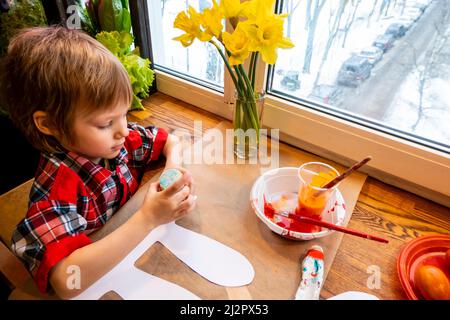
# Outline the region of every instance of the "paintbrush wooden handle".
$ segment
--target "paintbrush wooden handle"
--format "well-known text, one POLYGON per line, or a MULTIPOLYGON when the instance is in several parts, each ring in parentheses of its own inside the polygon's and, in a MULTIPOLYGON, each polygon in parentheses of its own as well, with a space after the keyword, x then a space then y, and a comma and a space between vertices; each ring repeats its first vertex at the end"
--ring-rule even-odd
POLYGON ((384 243, 388 243, 389 241, 383 238, 364 233, 359 231, 340 226, 330 223, 324 221, 318 220, 303 216, 301 216, 288 212, 283 211, 279 211, 274 213, 275 214, 283 216, 299 222, 320 226, 329 229, 352 235, 367 239, 384 243))
POLYGON ((293 214, 289 214, 289 218, 302 222, 316 225, 344 233, 360 237, 367 239, 376 241, 384 243, 388 243, 388 240, 375 236, 368 234, 355 230, 340 226, 336 225, 323 221, 321 221, 306 217, 302 216, 298 216, 293 214))
POLYGON ((332 180, 322 187, 320 188, 327 189, 331 188, 334 186, 344 179, 352 173, 358 169, 372 159, 372 158, 370 155, 359 162, 355 164, 342 174, 338 176, 332 180))

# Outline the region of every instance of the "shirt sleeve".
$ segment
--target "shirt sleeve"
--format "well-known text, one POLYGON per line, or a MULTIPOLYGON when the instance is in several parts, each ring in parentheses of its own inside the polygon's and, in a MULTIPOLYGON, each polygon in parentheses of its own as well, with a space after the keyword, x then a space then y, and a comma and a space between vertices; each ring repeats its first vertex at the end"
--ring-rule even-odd
POLYGON ((60 201, 48 200, 42 200, 32 204, 28 211, 27 217, 21 221, 13 232, 12 241, 12 250, 22 261, 33 277, 39 289, 42 293, 46 293, 48 289, 48 276, 51 269, 59 262, 76 250, 92 243, 84 232, 88 223, 82 216, 77 213, 75 204, 60 201))
POLYGON ((163 150, 168 137, 168 133, 164 129, 153 126, 145 127, 138 125, 134 123, 130 123, 128 126, 130 131, 126 139, 125 146, 129 154, 129 161, 128 165, 136 167, 144 166, 150 162, 158 159, 163 150))

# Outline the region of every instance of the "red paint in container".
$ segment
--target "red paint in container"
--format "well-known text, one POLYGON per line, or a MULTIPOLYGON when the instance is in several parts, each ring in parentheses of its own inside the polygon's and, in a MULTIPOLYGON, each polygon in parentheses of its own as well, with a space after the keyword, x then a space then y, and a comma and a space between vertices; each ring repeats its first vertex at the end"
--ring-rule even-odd
POLYGON ((300 216, 304 216, 318 220, 322 220, 321 216, 309 214, 303 210, 299 209, 297 205, 297 193, 290 193, 285 192, 273 195, 269 202, 264 195, 264 214, 273 222, 279 226, 286 229, 290 231, 305 233, 310 233, 323 231, 321 227, 301 222, 279 215, 274 214, 278 211, 282 211, 295 214, 300 216))

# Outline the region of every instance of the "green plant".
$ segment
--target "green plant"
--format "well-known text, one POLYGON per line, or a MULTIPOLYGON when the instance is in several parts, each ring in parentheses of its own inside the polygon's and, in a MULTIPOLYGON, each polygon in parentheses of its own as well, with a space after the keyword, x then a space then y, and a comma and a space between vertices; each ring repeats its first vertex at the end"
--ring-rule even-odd
POLYGON ((148 91, 154 79, 154 73, 152 69, 150 69, 150 60, 141 58, 139 54, 139 48, 131 49, 134 39, 130 33, 125 31, 119 32, 116 31, 108 32, 103 31, 96 35, 96 39, 111 51, 121 62, 127 71, 130 78, 133 91, 133 98, 131 110, 139 109, 140 110, 144 109, 140 100, 149 96, 148 91))
POLYGON ((82 22, 84 30, 94 37, 101 31, 107 31, 130 32, 131 28, 131 18, 129 8, 128 0, 86 0, 83 7, 82 0, 77 0, 77 4, 79 9, 81 22, 82 22))
MULTIPOLYGON (((40 0, 15 0, 10 3, 10 9, 6 12, 0 14, 0 57, 6 53, 9 42, 13 35, 19 30, 23 28, 41 26, 47 26, 47 20, 40 0)), ((0 105, 0 116, 5 116, 9 113, 0 105)))
POLYGON ((20 29, 27 27, 43 26, 47 25, 45 13, 40 0, 16 0, 11 2, 10 8, 8 12, 2 13, 0 15, 0 56, 5 55, 7 47, 9 43, 9 39, 20 29))

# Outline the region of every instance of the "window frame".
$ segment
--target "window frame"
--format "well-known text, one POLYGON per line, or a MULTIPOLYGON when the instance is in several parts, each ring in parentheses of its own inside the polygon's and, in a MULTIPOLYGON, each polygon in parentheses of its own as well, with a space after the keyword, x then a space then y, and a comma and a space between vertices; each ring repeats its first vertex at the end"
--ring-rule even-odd
MULTIPOLYGON (((444 205, 450 207, 450 158, 449 153, 424 145, 388 130, 380 131, 380 127, 370 127, 357 121, 362 119, 344 117, 331 109, 321 105, 307 100, 294 102, 285 98, 281 98, 269 92, 266 96, 265 107, 262 121, 265 128, 280 128, 280 140, 344 165, 348 165, 368 155, 373 155, 373 160, 360 170, 371 176, 398 187, 420 195, 444 205)), ((181 100, 230 120, 233 114, 232 103, 234 95, 233 84, 227 71, 224 69, 224 94, 184 79, 179 78, 161 70, 156 70, 156 86, 160 92, 181 100)), ((257 71, 257 89, 270 88, 271 70, 259 60, 257 71)), ((144 24, 148 29, 150 24, 144 24)))
POLYGON ((432 200, 450 207, 450 157, 445 153, 374 129, 315 110, 306 104, 294 103, 269 94, 266 99, 263 120, 263 125, 272 128, 280 128, 280 140, 296 146, 308 151, 348 166, 355 161, 370 155, 374 158, 370 163, 360 170, 387 183, 426 197, 432 200))
MULTIPOLYGON (((151 43, 151 36, 150 21, 149 19, 147 1, 143 0, 129 0, 129 7, 134 38, 135 46, 139 47, 141 56, 150 60, 150 68, 154 69, 153 59, 153 55, 151 43)), ((155 80, 150 88, 149 93, 150 95, 158 91, 157 84, 155 80)))

